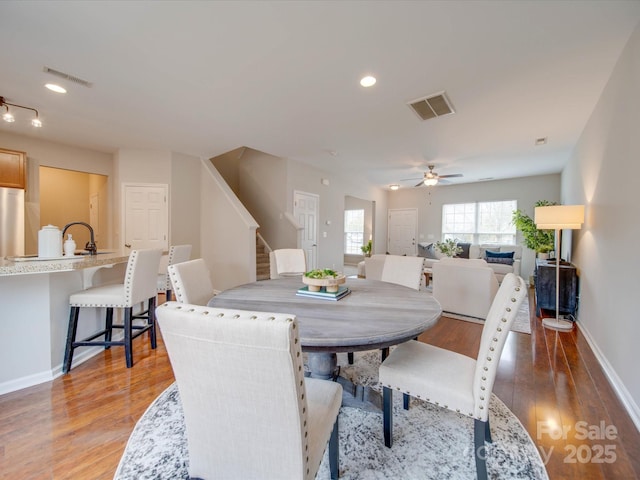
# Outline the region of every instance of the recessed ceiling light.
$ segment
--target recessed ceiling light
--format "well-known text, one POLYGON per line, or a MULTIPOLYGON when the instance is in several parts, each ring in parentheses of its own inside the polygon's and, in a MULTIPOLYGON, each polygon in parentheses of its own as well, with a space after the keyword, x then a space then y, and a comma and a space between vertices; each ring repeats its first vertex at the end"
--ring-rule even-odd
POLYGON ((376 78, 372 76, 364 76, 360 81, 361 86, 365 87, 369 87, 373 86, 376 82, 376 78))
POLYGON ((45 87, 52 91, 53 91, 57 93, 67 93, 67 90, 61 86, 56 84, 48 83, 49 84, 45 84, 45 87))
POLYGON ((397 184, 392 184, 388 187, 392 190, 394 190, 394 191, 399 189, 399 185, 397 184))

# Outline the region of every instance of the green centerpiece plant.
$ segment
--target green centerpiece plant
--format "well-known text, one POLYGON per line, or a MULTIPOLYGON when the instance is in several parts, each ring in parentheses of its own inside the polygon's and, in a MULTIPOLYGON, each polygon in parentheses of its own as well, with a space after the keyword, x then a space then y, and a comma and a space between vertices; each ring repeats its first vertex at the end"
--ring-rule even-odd
POLYGON ((457 241, 452 239, 448 239, 436 242, 435 247, 444 255, 448 257, 454 257, 458 255, 463 252, 462 247, 459 247, 457 241))
POLYGON ((307 272, 303 275, 308 278, 318 279, 335 278, 340 274, 332 269, 315 269, 307 272))

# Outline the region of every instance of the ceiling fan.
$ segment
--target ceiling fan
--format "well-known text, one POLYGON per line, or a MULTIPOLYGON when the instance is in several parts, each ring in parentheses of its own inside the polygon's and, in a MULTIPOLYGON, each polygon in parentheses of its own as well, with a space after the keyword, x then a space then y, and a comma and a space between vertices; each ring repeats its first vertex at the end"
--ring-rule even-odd
MULTIPOLYGON (((432 170, 436 167, 433 165, 428 165, 429 171, 424 173, 424 176, 420 182, 414 186, 417 187, 424 185, 429 186, 433 186, 439 183, 448 183, 447 181, 442 179, 457 177, 461 177, 464 175, 460 174, 439 175, 432 170)), ((416 180, 414 179, 405 179, 408 180, 416 180)))

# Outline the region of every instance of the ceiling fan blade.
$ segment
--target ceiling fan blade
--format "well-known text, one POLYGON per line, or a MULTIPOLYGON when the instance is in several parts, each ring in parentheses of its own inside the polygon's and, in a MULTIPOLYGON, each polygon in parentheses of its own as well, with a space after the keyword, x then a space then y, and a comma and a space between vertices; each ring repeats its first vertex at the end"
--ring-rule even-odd
POLYGON ((424 181, 422 181, 420 182, 413 187, 418 187, 424 185, 424 181))
POLYGON ((414 181, 419 179, 423 179, 425 177, 413 177, 415 178, 404 179, 400 179, 400 181, 414 181))
POLYGON ((462 174, 450 174, 448 175, 439 175, 438 178, 448 178, 461 177, 464 175, 462 174))

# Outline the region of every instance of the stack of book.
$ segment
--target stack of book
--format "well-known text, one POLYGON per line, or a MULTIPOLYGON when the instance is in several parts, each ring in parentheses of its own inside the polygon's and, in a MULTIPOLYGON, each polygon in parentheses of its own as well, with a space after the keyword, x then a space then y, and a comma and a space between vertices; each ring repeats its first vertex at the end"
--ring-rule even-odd
POLYGON ((320 291, 314 292, 309 290, 307 285, 298 289, 296 295, 306 297, 328 300, 336 301, 351 293, 349 288, 343 285, 339 286, 338 291, 336 292, 327 292, 325 287, 321 287, 320 291))

